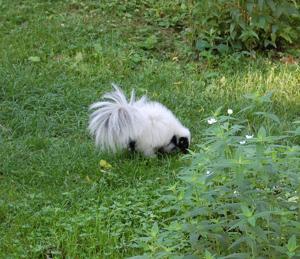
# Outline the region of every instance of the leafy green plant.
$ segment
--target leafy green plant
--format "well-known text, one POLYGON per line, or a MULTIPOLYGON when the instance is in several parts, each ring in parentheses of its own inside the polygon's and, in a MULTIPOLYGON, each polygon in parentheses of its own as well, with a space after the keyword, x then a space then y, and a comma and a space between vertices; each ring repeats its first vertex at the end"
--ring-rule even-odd
MULTIPOLYGON (((300 256, 298 239, 300 231, 299 216, 300 208, 299 204, 300 178, 299 174, 300 162, 300 146, 292 143, 290 139, 299 137, 299 127, 295 130, 279 135, 272 135, 270 130, 262 123, 257 127, 248 127, 247 120, 235 118, 231 108, 226 115, 220 115, 220 110, 207 120, 209 127, 205 130, 203 140, 197 152, 193 152, 185 158, 190 159, 190 165, 183 169, 179 176, 179 180, 162 199, 167 200, 166 211, 173 212, 166 221, 155 227, 157 233, 149 239, 143 239, 137 242, 148 252, 144 256, 152 258, 181 258, 185 255, 208 258, 255 258, 262 257, 275 258, 300 256)), ((273 113, 259 111, 259 115, 263 114, 268 119, 279 120, 273 113)), ((269 100, 270 96, 256 97, 257 102, 264 102, 269 100)))
POLYGON ((209 50, 223 54, 227 52, 231 49, 238 51, 244 50, 248 51, 253 50, 271 48, 281 48, 299 41, 300 21, 299 7, 296 1, 274 0, 229 0, 231 1, 218 0, 214 1, 198 1, 193 9, 193 21, 191 22, 193 34, 192 36, 195 40, 196 49, 201 53, 209 50))

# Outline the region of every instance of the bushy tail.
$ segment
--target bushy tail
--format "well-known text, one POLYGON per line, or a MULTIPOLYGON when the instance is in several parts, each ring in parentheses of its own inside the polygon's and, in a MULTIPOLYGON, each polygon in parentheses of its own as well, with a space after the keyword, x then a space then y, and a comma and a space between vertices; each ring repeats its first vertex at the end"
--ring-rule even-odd
MULTIPOLYGON (((108 93, 103 96, 103 101, 97 102, 91 105, 90 109, 95 111, 90 115, 89 126, 88 128, 90 132, 95 138, 96 145, 102 150, 105 150, 115 152, 118 150, 123 149, 128 147, 129 142, 135 140, 141 129, 143 116, 135 106, 135 98, 134 91, 132 91, 130 101, 128 102, 123 92, 117 85, 113 84, 115 91, 108 93)), ((143 102, 143 98, 137 102, 143 102)))

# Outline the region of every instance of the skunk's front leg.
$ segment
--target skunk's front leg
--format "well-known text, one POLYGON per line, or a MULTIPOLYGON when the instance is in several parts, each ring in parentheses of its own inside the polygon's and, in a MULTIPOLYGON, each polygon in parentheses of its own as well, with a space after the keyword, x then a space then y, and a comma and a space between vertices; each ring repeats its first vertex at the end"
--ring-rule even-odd
POLYGON ((151 149, 144 150, 143 153, 146 157, 155 158, 156 156, 155 149, 151 148, 151 149))

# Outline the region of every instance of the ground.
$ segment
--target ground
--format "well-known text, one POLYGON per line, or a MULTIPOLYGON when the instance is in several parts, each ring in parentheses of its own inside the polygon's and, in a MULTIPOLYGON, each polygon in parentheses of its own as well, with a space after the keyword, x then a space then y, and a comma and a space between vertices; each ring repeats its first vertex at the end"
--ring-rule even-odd
POLYGON ((235 55, 224 57, 213 63, 193 58, 192 43, 185 39, 182 28, 173 28, 152 20, 151 15, 159 6, 151 9, 128 3, 121 6, 115 1, 105 1, 100 4, 93 1, 15 1, 0 1, 0 90, 0 239, 0 256, 7 258, 49 258, 54 256, 76 258, 119 258, 139 254, 140 250, 135 248, 133 240, 150 225, 160 218, 160 209, 156 206, 160 188, 173 183, 179 170, 184 164, 180 154, 152 159, 144 158, 138 155, 122 154, 115 155, 98 153, 87 131, 88 107, 106 91, 111 89, 111 82, 119 83, 127 94, 135 87, 137 95, 147 94, 150 98, 161 102, 171 109, 192 132, 192 151, 201 141, 201 132, 207 125, 206 118, 221 106, 227 111, 228 107, 235 113, 243 107, 245 100, 244 94, 256 92, 262 94, 273 91, 273 108, 281 119, 280 129, 285 129, 300 113, 300 70, 297 64, 278 59, 274 60, 260 56, 245 58, 235 55), (106 160, 110 165, 99 166, 100 160, 106 160))

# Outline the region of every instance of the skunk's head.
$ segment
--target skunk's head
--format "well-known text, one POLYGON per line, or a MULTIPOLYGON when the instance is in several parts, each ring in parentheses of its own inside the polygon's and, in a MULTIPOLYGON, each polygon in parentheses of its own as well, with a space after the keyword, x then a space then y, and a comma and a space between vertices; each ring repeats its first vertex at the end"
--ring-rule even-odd
POLYGON ((182 128, 179 133, 172 136, 171 143, 182 152, 186 154, 188 151, 188 150, 190 143, 190 131, 186 128, 182 128))
POLYGON ((189 138, 187 137, 179 137, 179 141, 178 139, 177 147, 181 150, 180 151, 186 154, 188 152, 189 144, 190 144, 189 142, 189 138))

